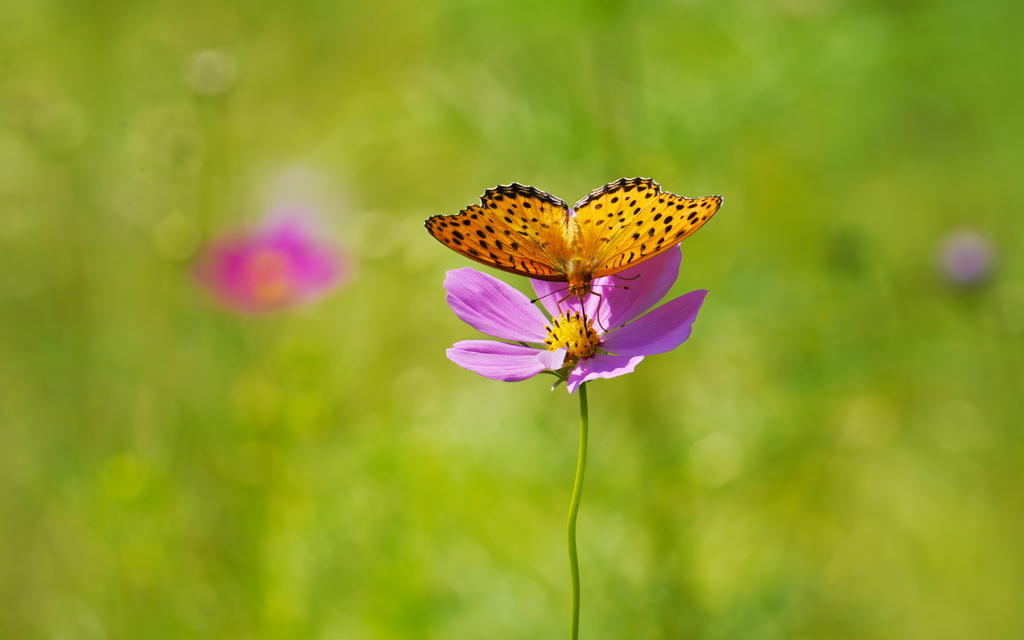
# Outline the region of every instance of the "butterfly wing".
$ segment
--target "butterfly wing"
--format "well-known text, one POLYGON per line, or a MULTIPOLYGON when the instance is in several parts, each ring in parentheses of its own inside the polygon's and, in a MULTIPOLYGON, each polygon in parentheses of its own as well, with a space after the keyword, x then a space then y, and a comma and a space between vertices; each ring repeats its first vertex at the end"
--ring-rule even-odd
POLYGON ((659 185, 652 180, 643 178, 627 179, 623 178, 594 191, 576 204, 576 217, 580 227, 580 245, 582 254, 589 258, 593 277, 602 277, 614 274, 661 253, 691 235, 712 217, 722 203, 720 195, 693 199, 662 191, 659 185))
POLYGON ((468 258, 500 270, 537 279, 552 281, 564 281, 567 250, 566 231, 568 216, 568 207, 563 201, 535 188, 515 183, 488 190, 481 198, 481 204, 468 207, 458 214, 433 216, 424 222, 428 232, 445 245, 468 258))

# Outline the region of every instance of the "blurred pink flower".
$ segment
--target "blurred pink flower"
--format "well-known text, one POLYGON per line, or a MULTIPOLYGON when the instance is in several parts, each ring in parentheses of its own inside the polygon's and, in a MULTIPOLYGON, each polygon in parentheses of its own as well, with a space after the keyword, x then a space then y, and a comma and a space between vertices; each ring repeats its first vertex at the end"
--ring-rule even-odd
POLYGON ((196 280, 223 306, 239 313, 260 314, 308 304, 322 298, 347 280, 350 274, 350 265, 341 251, 322 242, 316 236, 312 220, 288 210, 271 214, 265 222, 254 229, 233 233, 214 240, 204 250, 195 271, 196 280))
POLYGON ((995 249, 988 237, 980 232, 961 228, 950 233, 941 241, 938 250, 938 258, 941 270, 948 280, 963 286, 967 286, 983 284, 992 276, 995 260, 995 249))

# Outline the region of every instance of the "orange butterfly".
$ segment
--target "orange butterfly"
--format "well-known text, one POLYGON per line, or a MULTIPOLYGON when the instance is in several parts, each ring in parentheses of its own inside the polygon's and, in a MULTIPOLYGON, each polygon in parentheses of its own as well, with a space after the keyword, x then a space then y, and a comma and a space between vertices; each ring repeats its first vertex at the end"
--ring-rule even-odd
POLYGON ((567 283, 569 293, 582 299, 591 291, 591 279, 612 275, 665 251, 693 233, 715 214, 722 202, 720 195, 691 199, 665 192, 651 179, 623 178, 593 191, 574 206, 574 214, 563 201, 535 188, 516 183, 487 190, 481 198, 481 204, 468 207, 456 215, 437 215, 426 220, 425 227, 436 239, 464 256, 500 270, 541 280, 567 283))

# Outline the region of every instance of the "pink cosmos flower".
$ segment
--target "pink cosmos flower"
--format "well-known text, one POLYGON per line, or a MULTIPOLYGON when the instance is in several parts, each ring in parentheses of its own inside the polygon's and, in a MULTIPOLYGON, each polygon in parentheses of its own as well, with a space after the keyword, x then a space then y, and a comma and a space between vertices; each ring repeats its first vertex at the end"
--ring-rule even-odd
POLYGON ((595 279, 591 285, 601 296, 589 295, 583 305, 575 296, 558 303, 565 295, 565 283, 532 280, 534 289, 553 319, 548 320, 524 294, 495 278, 468 267, 448 272, 445 285, 449 305, 458 317, 479 331, 507 341, 537 345, 531 346, 486 340, 461 340, 447 350, 447 357, 460 366, 492 379, 511 382, 525 380, 545 371, 557 372, 566 380, 568 392, 573 393, 582 383, 599 378, 611 378, 632 372, 645 356, 670 351, 687 340, 707 290, 696 290, 679 297, 642 316, 668 292, 677 278, 682 257, 679 246, 614 276, 595 279))
POLYGON ((205 250, 195 270, 195 278, 222 305, 237 312, 249 314, 265 313, 310 303, 323 297, 349 277, 350 268, 340 251, 317 240, 310 220, 291 209, 273 213, 260 227, 223 237, 212 242, 205 250))

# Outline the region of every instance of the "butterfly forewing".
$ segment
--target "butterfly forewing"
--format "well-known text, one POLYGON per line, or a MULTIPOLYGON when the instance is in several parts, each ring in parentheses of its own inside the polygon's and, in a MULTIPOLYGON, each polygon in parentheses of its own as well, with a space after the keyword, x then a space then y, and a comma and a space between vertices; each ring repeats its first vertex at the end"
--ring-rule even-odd
POLYGON ((662 191, 657 183, 649 179, 635 178, 630 180, 621 179, 593 192, 576 205, 576 216, 581 228, 580 252, 588 261, 593 277, 601 277, 614 274, 670 248, 694 232, 714 215, 723 200, 719 196, 691 199, 662 191))
POLYGON ((498 269, 537 279, 556 281, 564 280, 567 247, 565 230, 568 213, 567 205, 562 201, 534 188, 515 183, 488 190, 481 198, 481 205, 472 205, 456 215, 431 217, 425 223, 427 230, 437 239, 462 255, 498 269))

